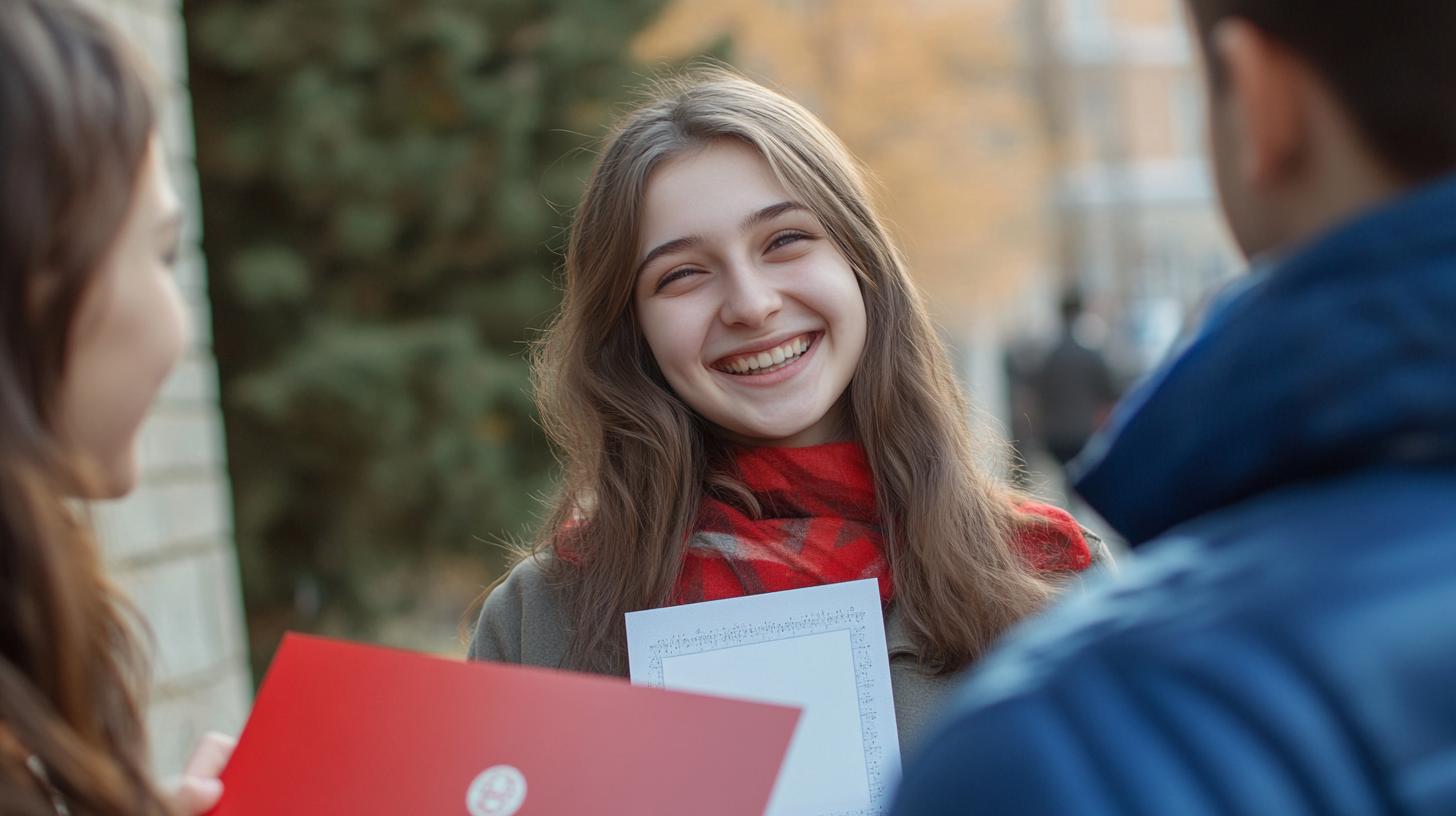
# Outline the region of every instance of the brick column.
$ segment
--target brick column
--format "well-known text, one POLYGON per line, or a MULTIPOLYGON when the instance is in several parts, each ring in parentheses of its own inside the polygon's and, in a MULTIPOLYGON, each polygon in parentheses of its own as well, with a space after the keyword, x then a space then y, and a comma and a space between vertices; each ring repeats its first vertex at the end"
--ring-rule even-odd
POLYGON ((179 0, 88 0, 89 4, 120 27, 151 60, 162 82, 161 130, 173 180, 186 212, 184 247, 177 275, 192 316, 194 341, 142 430, 142 479, 137 492, 123 501, 96 505, 95 520, 111 570, 142 611, 155 637, 154 665, 155 685, 148 714, 155 770, 164 775, 179 772, 199 735, 208 729, 236 733, 246 716, 251 694, 236 555, 232 537, 232 511, 218 403, 217 369, 210 347, 210 320, 205 263, 200 251, 201 210, 196 176, 183 25, 179 0))

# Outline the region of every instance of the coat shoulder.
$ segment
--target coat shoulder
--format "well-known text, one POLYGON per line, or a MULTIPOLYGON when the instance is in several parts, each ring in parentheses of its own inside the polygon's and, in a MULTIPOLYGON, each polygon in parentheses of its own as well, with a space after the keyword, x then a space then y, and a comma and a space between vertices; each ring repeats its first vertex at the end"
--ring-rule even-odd
POLYGON ((554 560, 548 555, 532 554, 520 560, 490 592, 483 605, 468 650, 469 659, 517 663, 563 669, 570 642, 571 627, 564 592, 554 576, 554 560))

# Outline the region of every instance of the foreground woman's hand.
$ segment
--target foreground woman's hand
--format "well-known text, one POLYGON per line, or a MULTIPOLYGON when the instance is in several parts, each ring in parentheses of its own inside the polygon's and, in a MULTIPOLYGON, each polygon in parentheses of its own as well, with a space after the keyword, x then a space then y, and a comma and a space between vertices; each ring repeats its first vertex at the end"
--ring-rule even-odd
POLYGON ((208 733, 203 737, 181 776, 172 780, 166 787, 167 797, 174 813, 180 816, 201 816, 213 808, 221 798, 224 789, 218 777, 228 761, 236 744, 235 738, 215 733, 208 733))

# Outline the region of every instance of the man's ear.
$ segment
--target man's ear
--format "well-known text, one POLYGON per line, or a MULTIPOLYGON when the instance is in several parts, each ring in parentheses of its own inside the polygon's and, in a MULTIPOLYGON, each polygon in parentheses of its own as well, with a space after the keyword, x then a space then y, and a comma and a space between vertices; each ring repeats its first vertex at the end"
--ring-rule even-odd
POLYGON ((1280 42, 1245 20, 1233 18, 1220 22, 1213 31, 1212 41, 1216 59, 1222 68, 1226 85, 1224 89, 1233 119, 1234 135, 1245 159, 1242 165, 1246 184, 1252 188, 1266 188, 1283 180, 1295 169, 1304 156, 1308 124, 1308 73, 1302 61, 1280 42))

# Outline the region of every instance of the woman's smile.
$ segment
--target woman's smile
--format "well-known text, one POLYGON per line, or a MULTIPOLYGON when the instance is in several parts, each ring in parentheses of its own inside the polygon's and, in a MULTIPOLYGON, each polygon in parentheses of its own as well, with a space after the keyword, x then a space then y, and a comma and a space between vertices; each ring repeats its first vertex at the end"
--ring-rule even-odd
POLYGON ((716 370, 731 376, 758 379, 783 371, 803 367, 795 365, 805 359, 814 348, 822 333, 817 331, 799 334, 786 341, 726 356, 710 366, 716 370))

